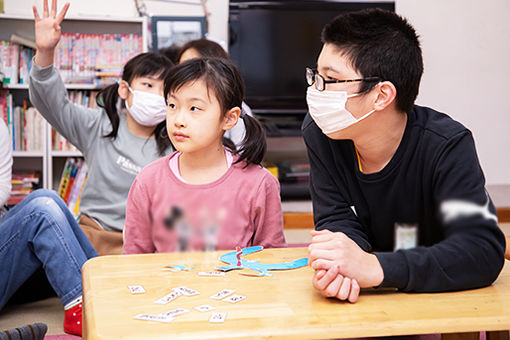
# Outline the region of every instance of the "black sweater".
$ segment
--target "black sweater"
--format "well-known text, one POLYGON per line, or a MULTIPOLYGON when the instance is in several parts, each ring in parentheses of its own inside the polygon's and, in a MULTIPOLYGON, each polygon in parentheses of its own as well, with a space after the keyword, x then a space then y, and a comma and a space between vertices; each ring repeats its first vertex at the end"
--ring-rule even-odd
POLYGON ((315 228, 345 233, 367 252, 374 252, 382 267, 384 274, 383 287, 393 287, 405 291, 427 292, 457 290, 481 287, 491 284, 497 277, 502 268, 504 260, 505 239, 496 222, 495 209, 485 189, 485 179, 478 160, 471 132, 463 126, 446 115, 425 107, 416 106, 408 115, 407 125, 401 143, 389 163, 380 172, 369 174, 360 173, 353 142, 349 140, 333 140, 324 135, 308 114, 305 119, 302 128, 310 162, 310 186, 313 204, 315 228), (418 247, 394 252, 394 224, 409 224, 418 226, 418 247))

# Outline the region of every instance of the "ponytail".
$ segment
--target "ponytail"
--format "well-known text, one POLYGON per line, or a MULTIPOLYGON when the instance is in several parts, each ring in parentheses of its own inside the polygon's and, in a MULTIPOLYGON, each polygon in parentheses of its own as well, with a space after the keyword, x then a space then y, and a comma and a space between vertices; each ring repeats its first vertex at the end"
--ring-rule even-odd
POLYGON ((111 132, 102 137, 115 139, 117 136, 120 120, 117 110, 117 103, 119 98, 118 91, 119 85, 116 83, 102 89, 97 96, 96 101, 97 105, 105 110, 112 126, 111 132))
POLYGON ((260 165, 265 155, 266 149, 266 139, 265 132, 260 122, 254 117, 253 117, 243 112, 240 118, 244 121, 246 131, 244 138, 237 153, 239 157, 236 163, 239 163, 245 161, 247 166, 251 164, 260 165))

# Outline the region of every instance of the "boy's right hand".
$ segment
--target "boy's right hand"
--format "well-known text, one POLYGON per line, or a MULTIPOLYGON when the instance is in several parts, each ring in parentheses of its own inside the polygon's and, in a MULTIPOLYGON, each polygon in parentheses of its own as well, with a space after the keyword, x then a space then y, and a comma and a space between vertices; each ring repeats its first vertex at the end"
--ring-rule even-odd
POLYGON ((54 51, 61 37, 61 29, 60 24, 63 20, 70 4, 67 2, 57 16, 57 0, 52 0, 51 13, 48 8, 48 0, 44 0, 43 5, 43 14, 42 19, 39 15, 36 6, 33 6, 33 10, 35 22, 35 37, 37 50, 34 62, 39 66, 44 67, 48 66, 53 63, 54 51))

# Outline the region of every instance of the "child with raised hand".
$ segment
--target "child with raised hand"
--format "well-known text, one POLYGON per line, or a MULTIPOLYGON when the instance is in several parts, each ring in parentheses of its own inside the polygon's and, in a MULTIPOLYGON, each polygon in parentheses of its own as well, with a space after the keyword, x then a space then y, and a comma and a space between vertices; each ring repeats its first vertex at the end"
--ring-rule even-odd
POLYGON ((54 53, 61 36, 60 24, 63 20, 70 3, 66 3, 57 16, 57 0, 53 0, 51 13, 48 9, 48 1, 44 0, 44 11, 41 18, 34 5, 35 31, 37 50, 30 76, 29 89, 31 102, 55 129, 82 152, 88 165, 88 177, 81 198, 81 216, 79 222, 80 226, 100 255, 120 253, 122 248, 122 232, 124 224, 126 201, 130 186, 141 168, 160 157, 173 151, 167 136, 165 124, 166 104, 163 95, 163 82, 165 71, 173 66, 172 62, 162 55, 149 53, 144 53, 134 57, 126 63, 120 83, 106 87, 99 94, 97 100, 99 108, 93 109, 74 104, 69 101, 64 84, 57 70, 53 65, 54 53))
POLYGON ((123 253, 139 253, 170 252, 178 250, 233 249, 237 246, 261 245, 265 247, 285 247, 278 180, 260 165, 266 148, 264 132, 259 122, 253 117, 245 117, 246 133, 243 143, 238 152, 225 147, 222 143, 223 133, 234 126, 239 119, 244 92, 244 84, 236 67, 229 60, 213 59, 193 59, 175 67, 166 77, 164 94, 168 104, 166 122, 169 137, 177 151, 152 163, 143 169, 133 183, 128 198, 123 253))

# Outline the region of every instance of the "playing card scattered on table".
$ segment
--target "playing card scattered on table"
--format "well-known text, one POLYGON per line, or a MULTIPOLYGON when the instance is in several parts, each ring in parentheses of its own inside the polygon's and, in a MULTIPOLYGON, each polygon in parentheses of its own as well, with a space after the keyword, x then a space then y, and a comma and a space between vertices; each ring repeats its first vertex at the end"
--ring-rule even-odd
POLYGON ((211 296, 210 297, 210 298, 219 300, 222 299, 227 296, 235 292, 235 290, 229 289, 224 289, 211 296))
POLYGON ((164 322, 168 323, 173 321, 175 319, 171 316, 169 316, 150 314, 139 314, 133 317, 135 319, 150 321, 163 322, 164 322))
POLYGON ((190 312, 189 311, 189 310, 182 308, 176 308, 178 309, 174 309, 167 312, 164 312, 157 315, 166 316, 174 317, 176 316, 190 312))
POLYGON ((197 310, 201 312, 205 312, 210 311, 215 309, 215 307, 208 305, 200 305, 202 306, 193 307, 197 310))
POLYGON ((165 296, 155 301, 154 302, 158 304, 166 304, 174 300, 178 297, 183 295, 180 290, 175 290, 165 296))
POLYGON ((187 287, 181 286, 182 287, 173 288, 174 291, 180 291, 183 295, 188 296, 192 296, 200 294, 198 291, 191 289, 187 287))
POLYGON ((140 285, 129 285, 128 288, 129 289, 131 294, 141 294, 145 293, 145 289, 140 285))
POLYGON ((213 312, 209 320, 209 322, 214 323, 222 323, 225 321, 227 313, 225 312, 213 312))
POLYGON ((235 294, 233 295, 228 297, 221 300, 223 301, 231 303, 236 303, 245 299, 246 299, 246 296, 244 296, 235 294))
POLYGON ((211 271, 207 272, 198 272, 198 275, 201 276, 221 277, 226 275, 226 273, 224 272, 211 271))

